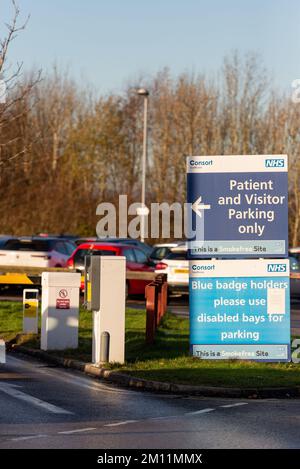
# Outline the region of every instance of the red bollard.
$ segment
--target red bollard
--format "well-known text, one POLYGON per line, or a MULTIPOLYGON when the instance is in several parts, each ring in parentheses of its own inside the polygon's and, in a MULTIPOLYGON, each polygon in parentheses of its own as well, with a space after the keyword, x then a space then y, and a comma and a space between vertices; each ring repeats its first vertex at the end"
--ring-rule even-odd
POLYGON ((160 323, 162 318, 166 312, 167 306, 167 274, 161 274, 157 276, 155 281, 147 285, 145 289, 146 305, 146 343, 151 344, 154 342, 156 330, 160 323))
POLYGON ((146 343, 151 344, 154 342, 156 326, 157 318, 158 300, 157 287, 154 282, 146 286, 145 290, 146 302, 146 343))

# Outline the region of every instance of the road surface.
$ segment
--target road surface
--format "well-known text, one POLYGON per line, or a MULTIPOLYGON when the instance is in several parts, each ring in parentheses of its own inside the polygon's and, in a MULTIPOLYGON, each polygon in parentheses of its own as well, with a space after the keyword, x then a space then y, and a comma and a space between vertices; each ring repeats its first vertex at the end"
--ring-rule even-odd
POLYGON ((279 400, 275 399, 259 400, 247 400, 191 397, 157 394, 121 389, 75 372, 47 365, 39 361, 13 354, 8 356, 8 362, 0 370, 0 448, 88 448, 107 449, 124 448, 148 449, 153 448, 180 449, 195 448, 199 449, 214 448, 300 448, 300 400, 279 400))

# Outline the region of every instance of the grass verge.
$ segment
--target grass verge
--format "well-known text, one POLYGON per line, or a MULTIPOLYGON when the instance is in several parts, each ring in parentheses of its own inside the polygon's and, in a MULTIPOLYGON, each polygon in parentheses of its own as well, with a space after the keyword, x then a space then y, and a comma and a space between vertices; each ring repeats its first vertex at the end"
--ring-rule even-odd
MULTIPOLYGON (((154 345, 149 346, 145 345, 145 310, 126 309, 126 365, 111 365, 111 368, 142 378, 157 381, 171 382, 180 384, 235 387, 281 387, 300 386, 300 365, 295 364, 265 363, 247 362, 235 360, 213 361, 200 360, 189 356, 189 320, 170 314, 166 315, 158 331, 154 345)), ((92 333, 92 314, 82 309, 80 313, 79 338, 79 348, 75 350, 67 350, 63 352, 50 352, 54 354, 87 362, 91 361, 92 333)), ((0 337, 9 340, 22 330, 22 303, 2 301, 0 305, 0 337)), ((39 337, 21 336, 18 342, 33 348, 39 348, 39 337)))

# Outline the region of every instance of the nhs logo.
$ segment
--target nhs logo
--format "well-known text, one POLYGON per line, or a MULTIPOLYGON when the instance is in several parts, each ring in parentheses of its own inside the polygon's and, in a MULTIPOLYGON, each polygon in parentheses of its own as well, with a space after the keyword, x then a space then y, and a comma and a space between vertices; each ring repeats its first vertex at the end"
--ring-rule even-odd
POLYGON ((285 272, 287 271, 287 267, 286 264, 268 264, 267 267, 267 271, 270 272, 285 272))
POLYGON ((284 168, 285 162, 285 161, 286 160, 277 158, 275 159, 266 159, 265 162, 265 167, 276 168, 284 168))

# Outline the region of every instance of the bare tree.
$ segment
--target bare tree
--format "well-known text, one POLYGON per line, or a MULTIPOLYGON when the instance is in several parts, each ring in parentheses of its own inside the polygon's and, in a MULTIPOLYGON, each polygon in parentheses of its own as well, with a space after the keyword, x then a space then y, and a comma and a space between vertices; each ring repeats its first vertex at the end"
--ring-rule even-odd
POLYGON ((8 128, 13 126, 14 121, 21 118, 26 108, 20 104, 25 101, 33 88, 40 79, 41 72, 39 71, 20 87, 23 63, 17 63, 14 68, 8 61, 9 51, 12 43, 21 31, 25 29, 29 20, 29 16, 22 22, 20 19, 20 10, 15 0, 11 0, 12 10, 12 17, 9 23, 4 23, 8 34, 0 39, 0 77, 5 89, 5 97, 0 105, 0 166, 1 166, 22 155, 27 151, 26 147, 21 148, 16 144, 20 137, 19 135, 12 135, 8 128), (11 148, 17 149, 17 151, 11 151, 11 148), (17 108, 19 113, 15 112, 17 108), (8 134, 10 138, 6 138, 8 134))
MULTIPOLYGON (((33 88, 35 74, 18 80, 15 89, 10 91, 9 101, 13 103, 1 114, 0 143, 0 231, 9 231, 15 234, 31 234, 42 231, 59 232, 76 232, 83 235, 93 235, 97 220, 96 207, 101 201, 117 203, 119 194, 128 194, 130 201, 139 201, 142 145, 142 103, 128 86, 122 94, 111 94, 99 97, 83 91, 64 73, 55 69, 33 88)), ((242 58, 234 54, 225 61, 220 80, 213 80, 204 75, 184 74, 175 77, 165 68, 144 83, 151 92, 149 128, 149 153, 147 173, 147 202, 185 202, 185 155, 190 154, 265 154, 288 153, 290 162, 289 200, 290 212, 290 238, 293 245, 300 243, 300 167, 299 163, 300 143, 300 106, 291 103, 289 97, 271 89, 262 64, 252 53, 242 58)))

